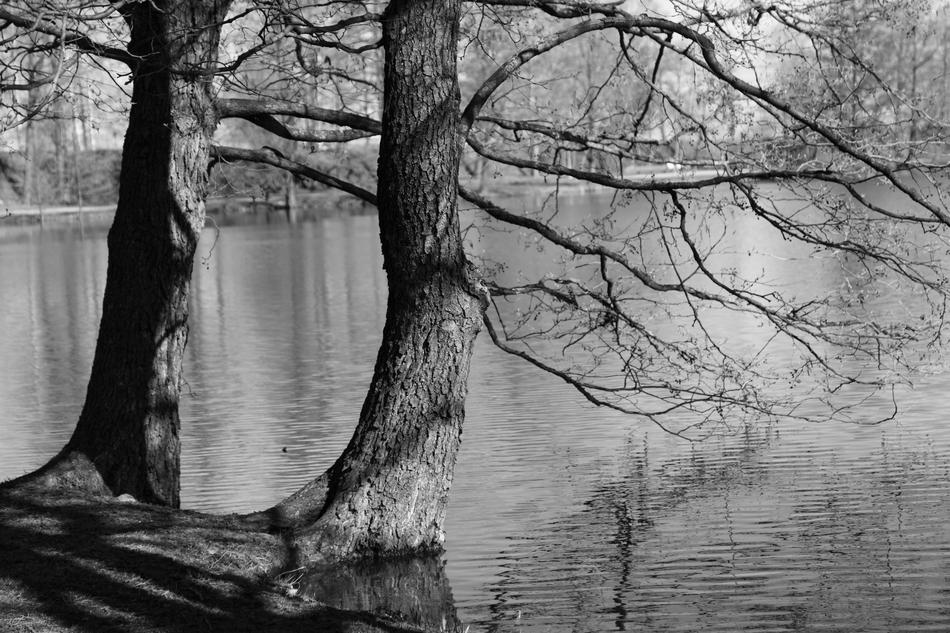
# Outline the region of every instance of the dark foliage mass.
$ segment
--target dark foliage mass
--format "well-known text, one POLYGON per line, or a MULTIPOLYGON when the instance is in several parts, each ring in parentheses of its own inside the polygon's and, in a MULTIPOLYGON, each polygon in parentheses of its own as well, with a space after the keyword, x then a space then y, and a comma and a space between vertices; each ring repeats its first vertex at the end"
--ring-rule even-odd
POLYGON ((69 154, 65 159, 65 168, 69 170, 61 175, 59 171, 61 158, 53 147, 36 154, 32 164, 32 173, 28 175, 27 159, 20 152, 8 152, 0 155, 0 200, 7 205, 45 205, 49 206, 64 205, 101 205, 114 204, 118 194, 121 151, 108 149, 80 151, 77 155, 69 154), (34 187, 28 191, 32 179, 50 186, 34 187))

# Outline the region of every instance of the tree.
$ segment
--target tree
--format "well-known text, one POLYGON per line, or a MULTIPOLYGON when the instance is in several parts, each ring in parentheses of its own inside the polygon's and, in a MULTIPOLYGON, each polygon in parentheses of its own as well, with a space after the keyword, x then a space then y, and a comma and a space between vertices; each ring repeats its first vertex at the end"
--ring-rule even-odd
POLYGON ((399 0, 390 3, 382 22, 385 51, 384 94, 378 192, 382 246, 389 289, 386 323, 373 377, 353 439, 328 474, 327 500, 316 523, 303 529, 297 540, 310 551, 326 555, 329 542, 337 556, 436 549, 441 545, 443 520, 456 456, 460 444, 469 365, 488 296, 468 267, 460 232, 456 193, 459 164, 459 95, 456 60, 461 1, 399 0))
MULTIPOLYGON (((30 0, 0 11, 3 29, 20 29, 13 39, 26 39, 25 51, 56 52, 59 66, 66 65, 66 49, 125 63, 132 71, 133 92, 120 179, 119 203, 109 238, 109 264, 100 333, 85 404, 73 436, 61 452, 44 467, 8 485, 66 487, 118 494, 128 493, 143 501, 177 507, 179 502, 178 404, 182 357, 187 335, 187 303, 194 253, 204 220, 204 202, 212 157, 211 138, 226 107, 215 100, 214 78, 233 71, 265 45, 252 46, 226 65, 218 65, 219 41, 231 2, 123 4, 98 12, 81 3, 58 6, 53 20, 47 19, 47 7, 30 0), (127 38, 127 51, 95 37, 97 30, 127 38)), ((268 113, 269 103, 232 102, 236 115, 249 117, 265 128, 284 127, 268 113)), ((50 74, 11 88, 29 90, 48 83, 58 90, 57 74, 50 74)), ((28 121, 42 112, 32 101, 29 111, 13 114, 12 121, 28 121)), ((311 118, 340 118, 335 112, 315 108, 311 118)), ((315 142, 325 139, 319 132, 295 136, 315 142)), ((271 15, 263 6, 265 32, 271 15)), ((14 74, 23 70, 11 64, 14 74)))
POLYGON ((201 3, 138 3, 118 8, 129 29, 128 54, 112 53, 130 64, 133 71, 133 93, 121 170, 119 201, 109 237, 109 262, 100 331, 85 403, 72 438, 57 457, 36 473, 27 476, 27 481, 129 493, 144 501, 175 506, 179 505, 179 425, 178 406, 182 356, 187 336, 187 300, 195 250, 204 221, 204 202, 212 135, 217 123, 211 80, 218 52, 219 30, 230 5, 228 1, 201 3))
MULTIPOLYGON (((451 477, 453 443, 438 453, 423 450, 436 429, 461 430, 461 416, 424 416, 463 401, 432 396, 464 393, 468 334, 456 342, 456 353, 439 357, 443 330, 468 333, 478 312, 479 279, 487 283, 493 315, 481 314, 496 345, 563 379, 591 401, 647 418, 684 437, 700 436, 753 416, 846 418, 852 405, 833 396, 856 390, 871 395, 896 377, 880 368, 894 362, 898 371, 912 364, 907 345, 938 331, 924 302, 924 320, 910 326, 903 315, 871 312, 865 303, 822 291, 817 297, 788 295, 723 263, 716 251, 732 215, 741 212, 763 220, 783 237, 814 249, 840 254, 850 281, 872 288, 885 280, 917 286, 924 301, 942 302, 944 289, 912 240, 921 225, 935 229, 945 223, 945 211, 899 175, 910 167, 899 158, 880 159, 823 117, 810 114, 769 87, 739 78, 735 60, 720 59, 719 51, 750 39, 746 13, 707 14, 682 22, 659 17, 627 14, 613 6, 570 3, 523 3, 568 24, 514 52, 477 88, 464 109, 429 110, 429 88, 442 87, 447 46, 438 34, 448 32, 449 7, 421 2, 392 2, 383 21, 386 58, 379 182, 380 223, 391 296, 374 382, 348 450, 326 474, 271 511, 281 525, 295 526, 298 545, 311 556, 394 553, 434 545, 438 526, 409 527, 404 516, 433 516, 451 477), (468 267, 458 309, 445 311, 445 292, 429 289, 420 313, 401 303, 415 294, 399 275, 408 268, 417 287, 447 287, 426 263, 430 254, 455 253, 455 211, 440 178, 455 178, 429 143, 435 132, 447 141, 463 135, 472 150, 495 163, 588 182, 616 190, 653 193, 646 211, 626 234, 616 231, 622 209, 576 228, 508 211, 483 195, 461 188, 460 195, 495 221, 530 231, 539 243, 566 255, 566 271, 558 275, 545 266, 539 279, 513 284, 468 267), (482 113, 501 86, 518 79, 532 60, 586 35, 611 30, 622 36, 614 70, 581 96, 580 121, 548 123, 482 113), (677 150, 687 164, 716 171, 677 173, 665 178, 623 176, 624 163, 657 161, 654 152, 642 156, 628 148, 680 143, 684 133, 693 135, 692 149, 677 150), (752 348, 728 347, 728 335, 709 326, 704 312, 712 308, 761 323, 769 333, 752 348), (637 77, 648 86, 619 123, 599 119, 593 104, 629 77, 637 77), (905 214, 873 204, 856 183, 877 176, 919 203, 932 215, 905 214), (665 52, 704 72, 706 81, 675 93, 659 86, 665 52), (789 135, 831 150, 840 162, 815 170, 782 153, 789 135), (759 182, 776 183, 814 206, 817 220, 801 221, 792 210, 763 197, 759 182), (782 133, 749 135, 757 116, 770 116, 782 133), (602 152, 616 162, 592 161, 560 161, 567 152, 602 152), (808 400, 808 409, 769 386, 780 380, 805 391, 790 392, 808 400), (450 216, 433 215, 417 229, 416 220, 435 204, 443 204, 450 216), (772 351, 788 355, 793 365, 772 366, 766 359, 772 351), (646 41, 637 56, 650 64, 646 73, 629 43, 635 37, 646 41), (420 110, 417 116, 399 116, 403 97, 420 110), (829 183, 853 194, 854 207, 829 188, 829 183), (442 469, 433 473, 431 455, 445 455, 442 469), (379 405, 390 398, 406 407, 398 412, 379 405), (417 363, 423 349, 437 359, 425 366, 417 363), (420 473, 408 487, 400 477, 412 469, 420 473), (663 317, 682 327, 649 327, 663 317), (405 183, 423 184, 428 196, 418 199, 417 189, 405 183), (393 538, 406 529, 415 542, 393 538), (389 377, 401 366, 406 380, 389 377), (372 507, 381 494, 388 498, 382 506, 372 507), (406 432, 417 437, 406 449, 406 432), (403 53, 419 65, 403 64, 403 53)), ((784 56, 788 50, 762 37, 760 53, 784 56)), ((450 257, 440 268, 455 276, 463 268, 450 257)), ((503 15, 497 22, 510 30, 512 22, 503 15)), ((272 163, 295 169, 277 156, 272 163)), ((482 4, 521 6, 515 1, 482 4)))
MULTIPOLYGON (((812 27, 823 19, 825 4, 722 6, 676 2, 674 15, 626 12, 616 3, 544 0, 487 0, 463 5, 461 1, 393 0, 381 16, 359 3, 312 8, 285 7, 264 22, 308 45, 356 56, 384 48, 382 115, 273 99, 258 87, 249 95, 211 98, 208 79, 226 6, 165 8, 168 17, 142 4, 126 11, 140 64, 155 62, 134 84, 171 86, 159 114, 130 116, 130 138, 148 130, 164 141, 154 148, 173 168, 148 176, 155 192, 172 184, 182 197, 158 203, 139 191, 137 149, 153 142, 126 143, 121 206, 137 201, 153 213, 118 215, 110 239, 109 287, 86 410, 59 464, 91 457, 112 493, 129 491, 148 501, 175 503, 169 484, 176 476, 177 385, 186 316, 183 309, 209 160, 246 160, 272 165, 346 191, 379 206, 381 239, 390 291, 384 334, 372 381, 353 439, 338 460, 305 488, 247 522, 268 529, 288 529, 298 550, 313 562, 437 549, 462 426, 468 369, 475 337, 483 326, 497 346, 563 379, 589 401, 647 419, 691 440, 754 417, 847 418, 919 364, 917 343, 939 340, 947 282, 927 240, 944 235, 950 213, 920 180, 935 177, 947 156, 942 133, 909 140, 915 151, 879 144, 873 131, 855 135, 841 108, 830 111, 786 93, 773 70, 792 57, 820 73, 824 50, 844 46, 836 32, 812 27), (270 148, 209 147, 216 116, 243 119, 283 138, 310 143, 380 136, 377 194, 270 148), (745 260, 731 234, 744 215, 774 231, 802 261, 815 252, 839 258, 845 285, 791 291, 771 286, 752 245, 745 260), (523 169, 553 181, 552 209, 519 213, 457 183, 462 146, 505 173, 523 169), (521 229, 546 258, 534 273, 508 274, 500 264, 464 253, 458 197, 482 214, 479 226, 521 229), (510 35, 494 72, 477 82, 461 108, 457 50, 478 50, 480 28, 510 35), (572 222, 559 215, 560 184, 569 179, 618 193, 602 214, 572 222), (762 326, 762 340, 738 343, 707 318, 712 309, 762 326), (874 294, 896 283, 913 289, 916 303, 885 312, 871 305, 874 294), (612 59, 603 72, 558 53, 586 48, 600 50, 615 36, 612 59), (865 182, 882 182, 915 206, 885 206, 867 195, 865 182), (151 334, 116 347, 106 339, 132 329, 146 316, 151 334), (531 117, 539 89, 563 100, 542 119, 531 117), (139 349, 137 380, 124 384, 123 353, 139 349), (100 410, 135 411, 128 424, 100 410), (344 129, 297 126, 298 120, 317 121, 344 129), (180 32, 203 34, 176 45, 180 32), (138 274, 153 286, 142 294, 138 274), (802 54, 804 40, 818 51, 802 54), (118 262, 134 263, 136 276, 118 262)), ((375 82, 344 73, 333 78, 375 92, 375 82)), ((267 46, 265 38, 235 58, 247 60, 267 46)))

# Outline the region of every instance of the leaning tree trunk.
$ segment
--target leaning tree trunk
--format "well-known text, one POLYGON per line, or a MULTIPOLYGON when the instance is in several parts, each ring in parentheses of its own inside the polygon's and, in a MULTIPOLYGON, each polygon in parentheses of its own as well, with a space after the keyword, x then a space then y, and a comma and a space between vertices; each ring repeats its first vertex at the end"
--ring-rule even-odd
POLYGON ((140 59, 135 71, 129 124, 123 149, 118 207, 108 238, 109 257, 101 323, 86 399, 74 434, 60 455, 31 478, 50 485, 66 484, 90 489, 103 484, 114 494, 128 493, 145 502, 179 506, 179 393, 183 352, 187 336, 187 303, 193 259, 204 220, 210 145, 216 122, 210 71, 216 60, 220 27, 230 0, 165 1, 125 4, 124 14, 131 28, 129 51, 140 59))
POLYGON ((470 276, 462 246, 456 200, 460 145, 456 54, 461 2, 457 0, 393 0, 384 18, 385 65, 383 119, 378 175, 380 233, 389 288, 386 322, 372 382, 354 435, 344 452, 312 493, 327 496, 317 520, 294 536, 301 553, 313 561, 438 550, 443 542, 443 519, 461 436, 470 360, 484 309, 484 293, 470 276))

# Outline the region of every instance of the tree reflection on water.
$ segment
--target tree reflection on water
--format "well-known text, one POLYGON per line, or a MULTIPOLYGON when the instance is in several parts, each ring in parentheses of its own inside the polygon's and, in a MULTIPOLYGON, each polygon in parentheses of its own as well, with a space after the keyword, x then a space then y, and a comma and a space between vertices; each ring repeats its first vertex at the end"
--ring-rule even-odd
POLYGON ((428 557, 364 561, 360 563, 310 569, 300 581, 299 589, 302 596, 342 610, 368 613, 426 631, 463 631, 456 611, 449 582, 441 557, 428 557))

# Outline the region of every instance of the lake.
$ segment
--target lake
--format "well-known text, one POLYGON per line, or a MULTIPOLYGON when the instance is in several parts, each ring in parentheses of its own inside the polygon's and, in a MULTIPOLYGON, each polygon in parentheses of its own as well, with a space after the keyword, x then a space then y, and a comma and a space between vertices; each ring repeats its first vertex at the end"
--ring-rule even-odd
MULTIPOLYGON (((945 422, 945 377, 919 380, 896 420, 875 426, 839 424, 762 424, 692 444, 648 424, 589 406, 561 382, 496 349, 482 337, 472 371, 465 429, 446 525, 445 581, 451 592, 451 609, 469 631, 799 631, 882 632, 950 631, 950 431, 945 422)), ((248 511, 269 506, 327 467, 350 439, 369 380, 382 326, 386 295, 375 216, 343 216, 297 225, 232 226, 205 230, 196 265, 182 407, 182 498, 184 507, 214 512, 248 511)), ((104 231, 0 227, 0 479, 16 476, 39 466, 67 440, 81 408, 97 331, 107 254, 104 231)))

